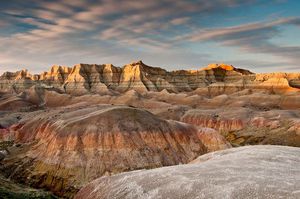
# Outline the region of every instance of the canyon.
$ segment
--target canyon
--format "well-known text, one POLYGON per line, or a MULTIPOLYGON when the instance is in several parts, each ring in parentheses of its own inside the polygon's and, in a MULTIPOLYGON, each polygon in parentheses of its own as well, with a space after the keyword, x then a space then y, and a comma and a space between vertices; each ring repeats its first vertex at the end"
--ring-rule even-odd
POLYGON ((300 73, 270 73, 258 74, 226 64, 212 64, 197 70, 186 70, 168 71, 159 67, 147 66, 141 60, 119 67, 108 64, 78 64, 72 67, 55 65, 47 72, 32 74, 26 70, 15 72, 5 72, 0 78, 0 172, 2 176, 0 182, 19 183, 8 187, 14 193, 13 187, 25 186, 24 191, 34 188, 49 191, 56 195, 51 197, 74 198, 155 198, 173 193, 174 198, 182 198, 184 193, 187 198, 195 198, 194 194, 201 191, 200 198, 211 197, 220 198, 220 192, 216 191, 217 196, 211 195, 212 189, 220 190, 228 183, 226 195, 230 197, 240 196, 249 197, 248 193, 265 194, 271 197, 277 194, 283 197, 298 198, 299 182, 298 174, 300 138, 300 73), (272 179, 266 179, 267 173, 283 173, 287 168, 290 172, 272 179), (209 178, 214 186, 204 187, 204 178, 209 178), (266 193, 259 188, 262 184, 271 184, 266 193), (170 183, 173 179, 181 182, 173 188, 170 183), (236 162, 247 162, 247 166, 233 164, 236 162), (286 187, 278 188, 281 181, 286 182, 286 187), (256 178, 255 168, 263 173, 256 178), (242 170, 242 173, 234 173, 234 169, 242 170), (253 179, 245 180, 246 176, 253 176, 253 179), (182 192, 176 186, 185 188, 182 192), (257 182, 256 188, 251 182, 257 182), (223 173, 227 169, 230 174, 223 173), (246 186, 253 185, 253 189, 246 186), (222 182, 217 181, 222 177, 222 182))

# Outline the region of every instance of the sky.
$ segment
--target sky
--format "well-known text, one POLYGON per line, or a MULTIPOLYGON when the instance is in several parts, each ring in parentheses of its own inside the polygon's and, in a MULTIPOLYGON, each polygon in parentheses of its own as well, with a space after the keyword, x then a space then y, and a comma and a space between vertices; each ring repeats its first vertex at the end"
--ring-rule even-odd
POLYGON ((141 60, 148 65, 161 67, 168 70, 187 69, 198 69, 210 63, 225 63, 256 72, 300 72, 300 0, 155 0, 149 1, 113 0, 11 0, 9 1, 0 1, 0 72, 27 69, 33 73, 38 73, 48 70, 53 64, 72 66, 79 63, 98 64, 111 63, 117 66, 121 66, 134 61, 141 60))

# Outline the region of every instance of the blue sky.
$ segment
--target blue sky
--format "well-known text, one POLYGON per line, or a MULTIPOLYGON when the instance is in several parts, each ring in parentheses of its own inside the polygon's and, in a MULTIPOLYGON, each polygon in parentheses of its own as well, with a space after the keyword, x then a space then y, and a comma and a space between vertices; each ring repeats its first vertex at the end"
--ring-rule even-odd
POLYGON ((0 1, 0 72, 16 70, 26 68, 35 73, 48 70, 50 66, 55 64, 71 66, 78 63, 110 63, 119 66, 138 60, 142 60, 149 65, 162 67, 169 70, 180 69, 198 69, 210 63, 217 63, 221 62, 231 64, 237 67, 244 68, 257 72, 271 72, 275 71, 300 72, 300 1, 296 0, 193 0, 188 1, 168 0, 139 1, 125 0, 121 1, 115 0, 47 0, 12 0, 8 1, 0 1))

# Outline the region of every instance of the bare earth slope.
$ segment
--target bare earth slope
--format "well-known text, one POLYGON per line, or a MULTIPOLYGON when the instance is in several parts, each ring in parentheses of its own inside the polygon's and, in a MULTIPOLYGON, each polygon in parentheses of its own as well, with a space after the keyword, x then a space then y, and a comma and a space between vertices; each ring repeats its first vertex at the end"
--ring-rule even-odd
POLYGON ((103 177, 92 182, 78 192, 75 198, 98 199, 134 199, 169 198, 178 199, 183 198, 187 199, 202 198, 214 198, 218 199, 229 198, 286 198, 295 199, 300 197, 300 148, 273 146, 247 146, 211 153, 201 156, 191 164, 160 168, 159 169, 147 170, 124 173, 109 177, 103 177))
POLYGON ((30 113, 8 130, 7 138, 12 139, 17 143, 27 146, 27 150, 21 153, 9 156, 3 160, 2 171, 8 177, 36 187, 46 188, 59 195, 70 196, 83 184, 100 176, 113 174, 136 169, 153 168, 189 162, 198 156, 207 152, 207 146, 212 150, 217 150, 219 144, 222 149, 230 147, 223 138, 218 138, 218 133, 210 130, 209 138, 216 134, 216 140, 204 140, 207 145, 203 145, 201 139, 206 130, 201 130, 191 125, 174 121, 163 120, 144 110, 123 106, 99 105, 87 106, 77 105, 30 113))

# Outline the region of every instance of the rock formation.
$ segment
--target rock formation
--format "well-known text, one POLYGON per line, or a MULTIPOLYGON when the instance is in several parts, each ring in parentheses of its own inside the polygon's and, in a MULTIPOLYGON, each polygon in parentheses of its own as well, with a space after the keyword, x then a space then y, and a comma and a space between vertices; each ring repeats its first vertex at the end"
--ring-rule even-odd
POLYGON ((191 164, 160 168, 151 170, 147 170, 124 173, 108 177, 102 177, 90 183, 79 191, 75 199, 87 198, 85 199, 129 199, 134 198, 138 199, 171 198, 175 199, 212 198, 288 198, 295 199, 300 197, 300 149, 291 147, 269 146, 247 146, 211 153, 201 156, 191 164))
POLYGON ((3 160, 1 170, 7 177, 38 188, 46 188, 59 195, 68 197, 75 193, 82 185, 100 176, 109 175, 131 170, 160 167, 190 162, 198 156, 207 152, 231 147, 229 143, 215 131, 211 129, 200 129, 188 124, 169 120, 163 120, 144 110, 125 106, 97 105, 76 104, 62 108, 56 108, 37 111, 28 114, 16 124, 9 128, 9 136, 14 142, 25 146, 23 152, 18 152, 19 155, 11 155, 3 160))
POLYGON ((209 96, 214 96, 222 94, 229 94, 246 89, 270 90, 270 92, 281 93, 285 93, 289 91, 297 92, 299 87, 300 73, 283 73, 255 74, 247 70, 235 68, 231 65, 221 64, 211 64, 205 68, 197 70, 189 70, 167 71, 158 67, 152 67, 146 65, 141 61, 128 64, 121 68, 108 64, 99 65, 81 64, 76 65, 72 68, 64 66, 53 66, 50 71, 37 75, 32 75, 26 70, 20 71, 15 73, 7 72, 0 77, 0 90, 5 91, 12 91, 18 93, 34 85, 40 84, 44 84, 58 89, 62 92, 74 95, 83 95, 89 93, 97 93, 102 94, 112 91, 125 92, 132 89, 142 93, 148 91, 161 91, 165 89, 170 92, 187 92, 194 91, 198 89, 203 90, 201 92, 209 96))
MULTIPOLYGON (((4 144, 5 150, 0 152, 0 173, 13 181, 37 188, 45 188, 60 196, 71 198, 86 183, 101 176, 107 176, 138 169, 147 169, 187 163, 204 153, 246 145, 266 144, 296 146, 300 147, 300 73, 280 73, 258 74, 226 64, 211 64, 203 69, 168 71, 160 68, 145 65, 141 60, 119 67, 108 64, 99 65, 93 64, 78 64, 73 67, 61 66, 54 66, 47 72, 37 75, 30 74, 26 69, 15 73, 7 72, 0 76, 0 145, 4 144)), ((184 179, 192 179, 198 172, 198 167, 193 174, 184 179)), ((125 191, 125 198, 131 194, 125 191)), ((150 191, 149 197, 156 191, 150 191)), ((170 172, 166 167, 166 173, 170 172)))
POLYGON ((186 111, 180 120, 184 122, 196 125, 200 127, 209 127, 218 130, 229 141, 235 146, 254 144, 263 144, 284 145, 300 147, 300 136, 297 132, 297 121, 299 120, 300 114, 299 110, 290 110, 270 109, 266 106, 262 110, 244 107, 225 107, 224 108, 206 109, 193 109, 186 111))

